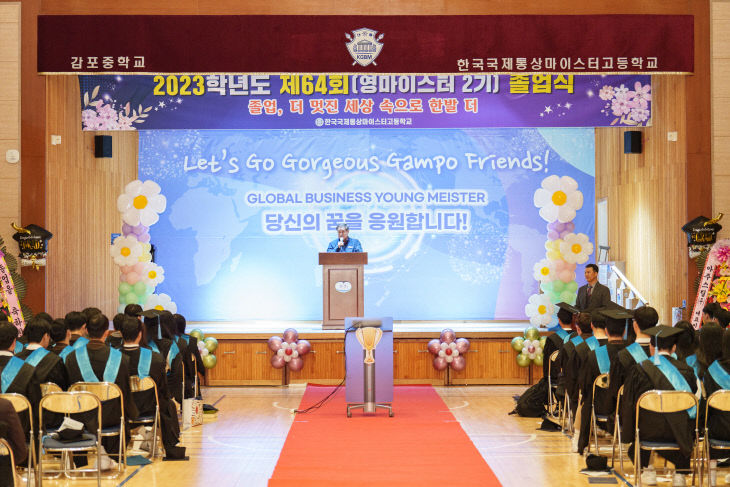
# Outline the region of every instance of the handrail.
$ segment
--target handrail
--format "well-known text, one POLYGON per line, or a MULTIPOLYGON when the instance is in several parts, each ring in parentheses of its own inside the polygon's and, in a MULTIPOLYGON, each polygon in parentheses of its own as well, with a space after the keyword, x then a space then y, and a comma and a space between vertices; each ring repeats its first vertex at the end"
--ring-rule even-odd
POLYGON ((618 268, 615 264, 611 264, 611 269, 625 285, 629 288, 636 298, 640 301, 645 305, 649 304, 647 300, 643 297, 635 287, 628 279, 618 268))

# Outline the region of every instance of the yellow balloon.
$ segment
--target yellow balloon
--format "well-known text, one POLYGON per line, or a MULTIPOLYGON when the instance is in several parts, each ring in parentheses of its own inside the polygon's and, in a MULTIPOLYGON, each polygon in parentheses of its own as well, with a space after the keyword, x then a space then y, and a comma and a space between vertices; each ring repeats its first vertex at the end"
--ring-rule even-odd
POLYGON ((139 256, 138 261, 141 262, 151 262, 152 258, 151 253, 147 252, 144 252, 139 256))

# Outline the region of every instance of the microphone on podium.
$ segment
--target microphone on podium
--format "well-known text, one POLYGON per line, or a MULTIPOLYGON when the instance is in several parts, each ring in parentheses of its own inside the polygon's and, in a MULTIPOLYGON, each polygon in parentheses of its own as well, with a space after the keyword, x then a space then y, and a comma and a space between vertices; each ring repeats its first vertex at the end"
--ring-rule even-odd
POLYGON ((339 239, 338 252, 344 245, 344 238, 340 237, 339 239))

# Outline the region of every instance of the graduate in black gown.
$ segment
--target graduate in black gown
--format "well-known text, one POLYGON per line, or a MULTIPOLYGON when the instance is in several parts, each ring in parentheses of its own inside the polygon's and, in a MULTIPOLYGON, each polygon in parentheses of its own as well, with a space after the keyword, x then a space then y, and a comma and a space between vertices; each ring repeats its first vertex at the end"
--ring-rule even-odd
POLYGON ((73 311, 66 314, 64 321, 66 325, 71 333, 71 336, 69 340, 69 345, 74 345, 79 338, 86 338, 87 334, 86 323, 86 317, 82 312, 73 311))
MULTIPOLYGON (((610 309, 601 311, 594 311, 591 316, 602 315, 604 320, 594 318, 593 325, 594 336, 601 343, 606 342, 588 353, 585 363, 581 367, 580 385, 583 399, 582 406, 578 445, 578 453, 582 454, 588 444, 591 419, 591 407, 594 403, 596 415, 605 415, 612 416, 615 411, 615 396, 611 395, 608 389, 596 388, 596 398, 593 397, 593 383, 599 375, 610 372, 611 364, 617 360, 617 354, 627 346, 623 338, 626 325, 626 318, 632 316, 623 309, 610 309)), ((610 432, 613 421, 610 421, 606 429, 610 432)))
MULTIPOLYGON (((643 332, 657 325, 658 319, 658 315, 655 309, 647 306, 643 306, 634 310, 632 323, 633 335, 636 338, 617 354, 617 359, 611 362, 609 393, 612 397, 617 398, 619 389, 624 385, 629 372, 634 365, 646 359, 651 356, 650 347, 650 337, 643 332)), ((620 421, 624 421, 620 415, 620 421)))
POLYGON ((50 334, 52 345, 47 349, 57 355, 61 354, 65 348, 69 346, 69 342, 71 337, 71 333, 66 324, 64 319, 55 319, 51 324, 51 329, 50 334))
POLYGON ((179 314, 174 314, 173 317, 175 322, 177 338, 185 343, 186 351, 186 355, 191 364, 189 369, 187 365, 185 370, 186 374, 185 382, 186 386, 186 397, 196 397, 200 394, 200 390, 194 390, 195 386, 194 382, 197 374, 203 379, 206 370, 202 362, 197 338, 186 334, 186 321, 185 317, 179 314), (195 358, 194 366, 191 358, 195 358))
MULTIPOLYGON (((166 368, 166 363, 162 355, 145 347, 149 354, 149 362, 141 361, 142 350, 140 346, 143 334, 142 325, 136 318, 126 317, 121 326, 124 340, 122 352, 129 360, 130 373, 141 378, 148 376, 153 379, 157 387, 158 398, 160 410, 160 428, 167 459, 183 459, 185 455, 185 448, 176 446, 179 441, 180 429, 176 411, 167 389, 166 368)), ((154 416, 155 408, 154 390, 133 392, 133 398, 139 410, 141 416, 154 416)))
POLYGON ((107 335, 105 342, 109 346, 120 350, 123 344, 123 339, 121 331, 121 327, 124 319, 126 315, 121 313, 117 313, 112 320, 113 331, 107 335))
POLYGON ((65 391, 68 387, 68 376, 66 368, 61 358, 57 355, 46 350, 50 343, 50 325, 44 320, 35 316, 26 325, 24 334, 28 336, 28 345, 20 352, 15 355, 35 367, 34 378, 39 384, 50 382, 55 384, 65 391))
MULTIPOLYGON (((67 356, 66 363, 70 382, 95 382, 102 381, 113 349, 104 343, 104 338, 109 326, 108 318, 100 313, 91 317, 86 325, 86 330, 89 337, 89 343, 73 351, 67 356), (83 375, 80 364, 80 360, 84 353, 87 354, 95 380, 91 380, 83 375)), ((124 402, 124 416, 133 419, 138 416, 138 410, 132 398, 129 383, 129 372, 128 359, 122 355, 113 382, 121 389, 124 402)), ((121 403, 118 398, 102 401, 102 427, 113 427, 120 425, 121 411, 121 403)), ((88 431, 96 431, 96 415, 83 413, 78 420, 84 422, 88 431)), ((114 437, 102 441, 108 453, 118 453, 118 442, 114 437)))
MULTIPOLYGON (((723 330, 722 343, 722 356, 709 366, 703 381, 706 395, 708 399, 715 392, 722 389, 726 390, 730 390, 730 330, 723 330)), ((708 411, 707 423, 710 438, 719 440, 730 441, 730 414, 721 411, 710 407, 708 411)), ((718 450, 712 449, 711 454, 711 458, 728 457, 728 450, 718 450)), ((699 426, 702 428, 703 424, 699 426)))
MULTIPOLYGON (((558 308, 557 317, 558 321, 558 325, 549 329, 552 333, 546 337, 545 347, 543 349, 543 377, 547 377, 548 373, 550 356, 556 351, 560 351, 569 339, 578 334, 572 330, 573 316, 578 313, 577 308, 563 302, 557 304, 558 308)), ((560 372, 559 362, 557 362, 551 369, 551 382, 557 383, 560 372)))
POLYGON ((183 357, 176 342, 171 339, 173 335, 171 329, 174 325, 174 320, 171 313, 166 311, 150 310, 146 310, 143 312, 146 334, 147 346, 161 354, 166 359, 167 367, 167 376, 168 390, 172 398, 181 406, 183 397, 182 385, 183 379, 183 357))
MULTIPOLYGON (((8 368, 9 374, 2 378, 2 388, 4 392, 21 394, 28 399, 34 411, 37 411, 41 396, 40 385, 34 377, 35 369, 23 360, 13 356, 12 350, 14 350, 18 332, 17 328, 10 322, 0 320, 0 375, 8 368)), ((30 430, 30 421, 27 412, 19 415, 23 430, 27 432, 30 430)), ((33 414, 34 428, 37 430, 37 414, 33 414)))
POLYGON ((578 370, 576 362, 576 347, 584 341, 592 336, 591 319, 591 315, 587 313, 580 313, 577 319, 577 324, 581 334, 572 338, 565 343, 559 354, 558 360, 561 365, 563 387, 568 397, 572 416, 574 419, 578 405, 578 370))
MULTIPOLYGON (((622 430, 623 441, 632 443, 628 454, 633 461, 635 435, 636 405, 641 395, 650 390, 688 390, 697 396, 699 388, 697 379, 692 368, 682 361, 678 360, 671 355, 675 351, 677 336, 682 331, 662 324, 644 331, 649 335, 655 337, 651 346, 652 357, 634 366, 627 377, 621 411, 623 425, 622 430), (677 380, 669 379, 676 374, 677 380)), ((643 441, 675 442, 679 445, 680 451, 657 451, 658 454, 674 464, 677 473, 681 476, 689 471, 694 435, 696 411, 689 413, 685 411, 667 414, 660 414, 642 410, 640 416, 639 431, 643 441)), ((640 453, 641 469, 649 466, 650 452, 643 449, 640 453)), ((675 479, 672 484, 683 485, 675 479)))

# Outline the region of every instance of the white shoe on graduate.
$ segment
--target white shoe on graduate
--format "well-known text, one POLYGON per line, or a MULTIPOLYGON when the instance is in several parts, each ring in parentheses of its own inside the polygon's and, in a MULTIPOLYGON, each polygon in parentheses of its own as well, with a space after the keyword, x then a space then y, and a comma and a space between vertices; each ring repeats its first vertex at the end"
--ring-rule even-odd
POLYGON ((654 466, 650 466, 642 470, 641 477, 641 485, 657 485, 657 479, 656 472, 654 466))
POLYGON ((686 487, 686 480, 684 475, 675 472, 672 478, 672 487, 686 487))
POLYGON ((577 430, 573 435, 571 443, 571 450, 573 453, 577 453, 578 451, 579 434, 577 430))

